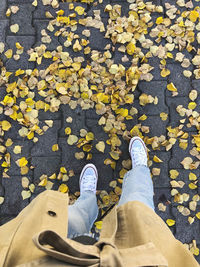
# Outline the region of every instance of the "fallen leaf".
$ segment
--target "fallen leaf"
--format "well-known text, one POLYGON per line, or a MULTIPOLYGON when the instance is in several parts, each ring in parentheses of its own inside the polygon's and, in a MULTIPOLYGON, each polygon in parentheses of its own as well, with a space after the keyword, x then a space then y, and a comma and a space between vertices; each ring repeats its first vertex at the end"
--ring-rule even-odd
POLYGON ((105 143, 103 141, 99 141, 96 145, 96 149, 101 152, 104 153, 105 147, 105 143))

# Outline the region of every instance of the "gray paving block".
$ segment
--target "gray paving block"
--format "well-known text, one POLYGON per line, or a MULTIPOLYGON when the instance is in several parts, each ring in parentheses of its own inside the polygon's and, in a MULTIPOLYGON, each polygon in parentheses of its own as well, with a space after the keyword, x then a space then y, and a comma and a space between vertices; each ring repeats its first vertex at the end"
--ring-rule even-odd
POLYGON ((147 116, 147 119, 144 121, 139 121, 139 124, 140 122, 142 126, 148 126, 149 128, 149 133, 145 134, 146 135, 150 137, 165 135, 166 135, 166 128, 168 124, 169 120, 168 118, 166 121, 162 121, 160 117, 161 116, 147 116))
MULTIPOLYGON (((44 110, 39 110, 38 117, 38 118, 40 121, 47 120, 61 120, 61 116, 62 114, 60 110, 56 112, 52 112, 48 110, 48 111, 45 112, 44 110)), ((40 99, 43 100, 44 100, 44 98, 40 96, 40 99)))
POLYGON ((61 158, 58 156, 46 156, 44 157, 38 156, 36 157, 32 157, 31 161, 31 165, 35 168, 33 168, 34 176, 34 184, 37 186, 40 181, 39 179, 41 175, 45 174, 49 176, 50 176, 54 173, 56 173, 58 174, 60 168, 61 158))
POLYGON ((153 97, 157 96, 158 98, 158 104, 156 105, 152 104, 148 104, 144 106, 140 106, 139 104, 139 113, 149 115, 158 115, 162 112, 164 112, 168 113, 168 108, 165 103, 165 94, 167 83, 163 81, 149 81, 151 82, 140 81, 138 85, 138 89, 143 93, 150 95, 154 96, 153 97))
POLYGON ((183 243, 191 243, 194 239, 198 241, 199 241, 200 231, 200 224, 199 220, 196 219, 193 224, 190 225, 188 221, 187 216, 184 216, 181 214, 179 212, 176 208, 173 208, 173 214, 175 215, 176 221, 176 230, 175 237, 180 241, 183 243))
MULTIPOLYGON (((45 155, 52 156, 59 156, 61 153, 60 147, 58 151, 52 151, 52 145, 57 144, 58 142, 58 133, 59 129, 61 126, 61 122, 60 120, 56 120, 54 121, 53 122, 53 126, 48 129, 43 135, 39 136, 39 138, 38 142, 36 142, 31 150, 31 156, 34 157, 39 156, 37 157, 43 156, 47 156, 45 155)), ((45 123, 44 124, 45 126, 45 123)))
MULTIPOLYGON (((187 109, 188 104, 189 102, 188 97, 181 97, 178 96, 174 97, 166 97, 166 103, 169 108, 169 125, 173 127, 171 128, 178 127, 176 126, 180 125, 180 120, 184 119, 185 117, 180 116, 178 112, 176 110, 177 106, 182 105, 184 109, 185 108, 187 109)), ((185 131, 189 130, 185 126, 183 130, 185 131)))
POLYGON ((152 173, 152 168, 159 168, 160 170, 160 174, 159 176, 155 176, 153 175, 152 177, 155 189, 156 188, 165 187, 169 187, 170 183, 170 179, 168 171, 168 165, 171 155, 171 153, 170 152, 162 151, 151 151, 150 150, 149 155, 150 160, 153 160, 154 155, 161 159, 164 162, 160 163, 157 163, 153 161, 153 163, 150 169, 152 173))
POLYGON ((5 12, 6 14, 7 1, 5 0, 1 0, 0 11, 0 16, 1 20, 3 17, 3 19, 6 18, 5 12))
POLYGON ((172 150, 172 155, 171 159, 169 163, 169 167, 172 168, 183 168, 183 164, 182 166, 181 162, 184 158, 189 156, 190 157, 194 160, 196 159, 192 156, 191 156, 189 152, 194 146, 191 142, 192 138, 192 134, 197 134, 192 132, 190 134, 189 132, 188 142, 188 146, 186 150, 183 150, 183 149, 179 147, 179 141, 177 140, 175 144, 173 146, 171 150, 172 150))
MULTIPOLYGON (((17 160, 23 157, 25 157, 28 161, 27 167, 28 166, 30 166, 30 155, 31 149, 33 145, 32 141, 31 140, 27 140, 19 141, 21 140, 12 139, 13 143, 11 146, 7 147, 7 152, 9 152, 11 157, 11 165, 7 173, 7 174, 11 176, 14 175, 21 175, 20 168, 16 163, 17 160), (15 154, 13 151, 14 147, 18 145, 23 147, 20 154, 15 154)), ((28 174, 30 175, 32 174, 32 170, 30 168, 28 174)))
POLYGON ((13 54, 15 54, 17 49, 15 45, 17 41, 18 42, 24 47, 24 53, 20 55, 20 59, 18 60, 14 60, 14 58, 8 59, 8 61, 6 63, 6 68, 10 71, 14 71, 20 68, 25 70, 28 69, 34 69, 36 63, 28 61, 29 57, 31 57, 27 54, 27 50, 28 50, 32 47, 35 42, 35 37, 33 36, 7 36, 6 39, 6 41, 10 49, 11 48, 13 50, 13 54))
MULTIPOLYGON (((12 13, 10 17, 10 25, 17 24, 19 25, 19 30, 15 35, 30 35, 34 35, 35 34, 35 30, 32 24, 32 13, 34 10, 35 9, 31 2, 29 0, 29 3, 22 3, 18 4, 19 10, 16 14, 14 14, 12 13)), ((11 32, 9 28, 9 35, 14 35, 12 32, 11 32)))
POLYGON ((9 24, 9 20, 5 19, 4 20, 0 20, 0 41, 5 43, 6 31, 9 24))
MULTIPOLYGON (((47 28, 49 21, 48 19, 42 20, 34 19, 33 21, 33 25, 36 31, 36 44, 35 42, 34 47, 40 46, 42 44, 41 37, 42 39, 41 30, 42 30, 47 28)), ((61 45, 60 44, 58 40, 58 37, 54 36, 54 33, 47 30, 46 29, 47 34, 51 37, 51 43, 43 43, 45 44, 47 48, 46 50, 50 50, 51 51, 56 50, 57 46, 61 45)))
POLYGON ((153 81, 167 81, 167 77, 163 77, 160 75, 161 71, 160 66, 159 68, 160 64, 160 60, 162 60, 157 57, 150 57, 152 58, 148 58, 148 63, 146 63, 150 65, 151 66, 155 68, 150 71, 150 72, 153 76, 153 81))
POLYGON ((23 188, 21 184, 21 176, 13 176, 10 178, 4 178, 2 181, 2 183, 5 189, 5 199, 2 205, 1 206, 0 211, 1 217, 3 213, 4 214, 10 215, 17 214, 24 208, 29 204, 28 199, 23 200, 21 194, 23 188))
POLYGON ((65 130, 66 127, 70 127, 72 131, 71 135, 72 134, 79 136, 80 132, 80 128, 81 130, 83 128, 87 130, 85 122, 85 111, 81 110, 81 106, 77 106, 77 108, 73 110, 67 105, 62 104, 60 107, 60 109, 62 113, 62 126, 59 132, 59 136, 62 137, 66 137, 65 130), (72 123, 67 123, 65 119, 69 117, 73 118, 72 123))
POLYGON ((90 42, 89 45, 92 49, 92 50, 96 50, 100 51, 104 50, 105 46, 109 44, 112 44, 111 40, 107 38, 105 38, 105 32, 100 32, 100 30, 92 27, 88 27, 89 31, 90 29, 91 34, 89 38, 88 38, 90 42))
MULTIPOLYGON (((184 68, 178 63, 173 63, 175 64, 167 64, 167 69, 171 70, 170 71, 170 75, 168 77, 168 84, 172 82, 174 84, 178 91, 178 96, 188 96, 188 94, 191 89, 191 84, 190 79, 184 76, 183 73, 184 68)), ((172 95, 170 91, 167 90, 166 96, 170 96, 172 95)))

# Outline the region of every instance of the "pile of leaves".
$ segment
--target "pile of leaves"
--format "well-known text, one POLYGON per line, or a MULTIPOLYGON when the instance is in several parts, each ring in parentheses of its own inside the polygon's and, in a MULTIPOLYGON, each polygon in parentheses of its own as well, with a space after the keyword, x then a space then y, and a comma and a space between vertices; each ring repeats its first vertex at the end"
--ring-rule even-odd
MULTIPOLYGON (((0 85, 6 87, 6 94, 0 103, 0 114, 6 115, 9 119, 0 121, 0 157, 4 178, 9 178, 8 172, 11 160, 10 154, 6 149, 13 144, 11 139, 4 140, 4 133, 11 129, 13 120, 19 123, 21 127, 17 134, 35 143, 39 141, 39 136, 45 133, 54 123, 50 120, 45 121, 46 125, 42 127, 38 117, 38 111, 58 112, 61 105, 68 105, 73 110, 80 106, 82 110, 90 110, 101 116, 97 123, 108 136, 107 140, 98 140, 97 144, 93 146, 94 134, 84 129, 80 129, 80 136, 73 134, 70 124, 74 119, 70 117, 65 118, 69 125, 65 130, 67 144, 81 149, 75 155, 77 162, 84 158, 91 161, 94 149, 104 154, 105 149, 109 146, 109 157, 105 159, 104 164, 109 165, 114 170, 122 152, 120 148, 124 142, 128 142, 134 136, 140 136, 144 141, 149 151, 155 151, 163 148, 168 152, 177 142, 182 150, 186 150, 190 139, 193 147, 181 163, 186 170, 191 170, 188 178, 190 182, 189 187, 191 191, 198 187, 198 177, 192 172, 200 165, 200 117, 197 100, 199 92, 195 90, 188 91, 189 102, 188 106, 178 105, 176 111, 181 117, 180 124, 175 127, 167 126, 167 135, 151 136, 151 131, 149 127, 144 125, 147 115, 138 116, 138 109, 133 104, 139 80, 150 81, 154 78, 151 72, 154 68, 148 63, 150 58, 159 58, 160 76, 165 77, 170 77, 170 71, 167 66, 168 61, 178 62, 184 68, 183 75, 189 79, 200 79, 200 51, 199 47, 200 39, 200 7, 194 5, 193 1, 177 0, 175 6, 165 2, 165 6, 157 6, 151 2, 147 2, 140 0, 126 0, 129 4, 129 11, 126 16, 122 16, 122 6, 118 4, 108 4, 102 9, 103 1, 84 0, 80 1, 67 1, 69 6, 69 14, 65 14, 57 0, 42 0, 44 6, 52 6, 52 12, 46 10, 45 17, 50 19, 47 28, 41 31, 41 45, 24 52, 23 44, 16 43, 16 53, 11 49, 5 50, 5 44, 0 43, 0 53, 8 59, 18 60, 23 53, 29 53, 29 62, 36 62, 37 67, 48 60, 49 64, 45 69, 38 68, 32 69, 19 69, 13 73, 8 71, 2 64, 1 68, 0 85), (109 42, 101 51, 95 50, 90 46, 91 29, 97 29, 109 42), (53 34, 56 38, 62 37, 65 41, 53 51, 48 49, 53 34), (122 54, 121 63, 116 63, 113 55, 118 52, 122 54), (135 118, 140 121, 129 129, 127 125, 135 118), (87 7, 94 8, 93 16, 87 16, 87 7), (194 127, 196 134, 192 135, 184 129, 194 127), (108 16, 106 23, 103 22, 102 13, 108 16), (36 100, 39 94, 42 100, 36 100), (80 35, 80 27, 84 27, 80 35), (194 69, 191 71, 192 64, 194 69)), ((179 212, 184 216, 188 216, 188 221, 191 225, 196 220, 200 219, 200 212, 196 212, 199 200, 199 195, 195 194, 191 200, 189 194, 179 192, 180 188, 186 186, 182 180, 177 180, 178 174, 177 170, 170 170, 171 186, 171 194, 179 212)), ((24 188, 22 195, 23 199, 29 198, 34 191, 36 186, 42 186, 50 190, 53 185, 53 180, 59 180, 63 182, 57 189, 65 194, 69 190, 67 183, 68 179, 74 175, 73 170, 68 170, 63 165, 58 174, 54 173, 49 177, 43 174, 38 185, 30 184, 26 176, 22 177, 22 184, 24 188)), ((99 206, 103 209, 118 201, 121 193, 121 185, 125 174, 131 167, 131 160, 123 160, 119 176, 109 184, 113 190, 109 193, 105 191, 101 191, 99 206)), ((158 105, 158 98, 148 94, 142 93, 139 97, 139 104, 143 107, 147 105, 158 105)), ((21 174, 26 175, 29 170, 27 159, 22 155, 20 159, 15 162, 21 168, 21 174)), ((172 97, 178 96, 181 88, 176 88, 173 82, 168 82, 166 90, 170 91, 172 97)), ((9 17, 13 13, 17 13, 19 8, 15 6, 10 6, 5 14, 9 17)), ((197 256, 199 251, 194 240, 189 249, 197 256)), ((162 163, 162 159, 156 156, 147 162, 151 167, 153 162, 162 163)), ((19 32, 19 24, 10 25, 10 30, 14 33, 19 32)), ((152 168, 152 176, 158 176, 161 168, 152 168)), ((163 121, 167 120, 169 114, 162 112, 159 117, 163 121)), ((21 146, 14 146, 14 154, 21 154, 21 146)), ((163 212, 167 209, 165 204, 161 203, 157 207, 163 212)), ((170 226, 175 225, 175 220, 169 218, 166 222, 170 226)), ((58 144, 52 144, 52 151, 60 150, 58 144)), ((34 0, 32 4, 37 9, 38 1, 34 0)), ((3 196, 0 200, 3 204, 3 196)))

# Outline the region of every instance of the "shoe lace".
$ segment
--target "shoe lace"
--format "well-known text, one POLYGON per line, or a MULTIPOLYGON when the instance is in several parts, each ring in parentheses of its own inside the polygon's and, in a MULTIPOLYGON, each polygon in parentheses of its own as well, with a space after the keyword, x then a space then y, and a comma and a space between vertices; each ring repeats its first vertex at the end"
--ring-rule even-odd
POLYGON ((91 187, 95 187, 95 181, 94 176, 90 175, 86 175, 83 179, 82 184, 82 188, 85 190, 91 190, 91 187))
POLYGON ((136 165, 143 165, 145 161, 144 154, 144 152, 140 150, 139 149, 136 153, 138 154, 133 155, 132 159, 135 166, 136 165))

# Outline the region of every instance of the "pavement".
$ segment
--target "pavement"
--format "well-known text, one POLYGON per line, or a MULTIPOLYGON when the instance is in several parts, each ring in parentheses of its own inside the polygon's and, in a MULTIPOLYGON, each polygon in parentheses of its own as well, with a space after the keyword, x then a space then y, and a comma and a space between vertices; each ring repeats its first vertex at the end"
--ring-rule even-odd
MULTIPOLYGON (((3 136, 4 141, 11 137, 13 144, 6 148, 11 156, 11 165, 7 173, 11 178, 2 177, 3 169, 1 167, 0 184, 0 196, 4 197, 4 201, 0 206, 0 224, 3 224, 15 217, 32 199, 46 188, 37 186, 40 181, 40 177, 44 174, 48 176, 59 172, 61 166, 65 167, 68 171, 73 170, 74 174, 69 180, 63 183, 68 185, 72 201, 78 196, 79 186, 78 181, 81 170, 88 161, 86 158, 78 160, 74 157, 75 153, 81 151, 75 146, 70 146, 66 141, 65 128, 71 126, 73 134, 78 136, 81 128, 93 132, 95 137, 94 144, 101 140, 107 141, 108 136, 97 123, 100 117, 94 109, 84 110, 79 106, 73 110, 67 105, 61 104, 59 111, 53 112, 40 110, 38 117, 41 125, 45 125, 45 120, 53 120, 53 125, 44 134, 38 137, 38 142, 35 143, 17 134, 20 127, 17 121, 12 121, 12 128, 3 136), (26 175, 21 174, 20 169, 15 162, 20 156, 12 152, 15 145, 22 146, 22 155, 29 161, 29 171, 26 175), (23 189, 21 180, 25 175, 29 179, 30 184, 34 184, 36 187, 30 198, 22 199, 21 193, 23 189), (53 144, 58 144, 60 149, 56 152, 51 149, 53 144), (73 124, 66 122, 66 117, 72 117, 73 124)), ((150 81, 139 81, 134 93, 135 97, 133 106, 138 109, 138 113, 133 120, 126 121, 128 130, 140 122, 144 126, 148 126, 150 130, 145 136, 167 136, 167 127, 179 126, 181 117, 176 111, 177 105, 187 106, 189 102, 188 95, 191 89, 199 90, 200 81, 193 78, 187 79, 182 72, 183 68, 176 62, 171 61, 167 66, 171 72, 170 76, 161 77, 158 59, 150 59, 149 64, 155 68, 151 72, 154 78, 150 81), (158 105, 149 104, 145 106, 139 106, 139 96, 143 93, 150 94, 154 97, 158 97, 158 105), (166 89, 167 84, 172 81, 176 87, 181 87, 179 94, 175 97, 166 89), (162 111, 168 114, 167 120, 163 121, 159 118, 162 111), (144 113, 148 118, 144 121, 137 120, 144 113)), ((177 143, 167 152, 163 146, 158 150, 152 150, 150 146, 149 158, 152 164, 149 169, 160 168, 160 175, 153 175, 155 196, 154 196, 156 211, 163 220, 172 219, 177 222, 170 228, 177 239, 184 243, 190 244, 195 240, 200 249, 200 223, 197 219, 190 225, 187 216, 183 216, 177 209, 178 203, 174 202, 174 198, 171 194, 171 189, 169 172, 172 168, 179 172, 179 179, 189 185, 188 176, 191 170, 186 170, 180 162, 187 157, 192 146, 191 139, 186 150, 182 150, 177 143), (159 203, 165 204, 166 209, 165 213, 157 208, 159 203), (161 159, 162 163, 153 162, 154 155, 161 159)), ((15 43, 19 42, 23 46, 25 51, 41 45, 41 30, 47 26, 50 19, 45 17, 45 12, 49 11, 54 15, 56 10, 63 9, 67 15, 69 11, 69 3, 60 3, 60 7, 56 9, 49 5, 45 6, 38 0, 38 6, 34 7, 31 0, 1 0, 0 9, 0 42, 6 43, 6 50, 10 48, 16 50, 15 43), (8 18, 5 14, 6 10, 12 5, 20 7, 16 14, 11 13, 8 18), (19 24, 19 31, 15 34, 10 31, 10 25, 19 24)), ((107 147, 104 154, 96 150, 92 152, 93 157, 90 162, 95 163, 99 171, 98 193, 99 205, 103 204, 99 193, 107 194, 115 190, 109 185, 114 179, 120 188, 121 184, 117 182, 120 177, 119 172, 122 167, 122 160, 129 160, 128 143, 123 140, 121 148, 122 153, 114 171, 110 166, 104 164, 104 160, 110 156, 107 147)), ((28 61, 29 55, 23 53, 19 60, 9 59, 2 55, 2 60, 8 71, 15 71, 19 69, 44 69, 49 63, 48 59, 41 65, 28 61)), ((108 3, 112 5, 117 4, 122 5, 122 14, 127 16, 130 4, 126 1, 104 0, 102 4, 95 6, 84 3, 74 3, 86 8, 87 16, 93 16, 95 10, 101 9, 102 19, 106 26, 109 14, 102 11, 108 3)), ((91 33, 89 39, 91 49, 103 52, 106 45, 112 42, 104 37, 104 33, 95 28, 90 27, 91 33)), ((51 51, 64 44, 65 38, 49 34, 52 40, 50 44, 45 44, 51 51)), ((186 186, 178 191, 182 193, 190 193, 190 198, 200 192, 200 183, 195 190, 191 190, 186 186)), ((116 65, 121 62, 122 53, 117 50, 113 52, 113 58, 116 65)), ((198 133, 195 128, 185 128, 184 131, 190 135, 198 133)), ((2 101, 6 93, 4 85, 0 90, 0 100, 2 101)), ((155 4, 162 5, 166 2, 173 4, 172 0, 167 1, 155 0, 155 4)), ((62 181, 56 180, 52 189, 57 190, 62 181)), ((200 168, 193 171, 200 178, 200 168)), ((106 205, 102 205, 101 213, 107 210, 106 205)), ((80 25, 80 33, 85 27, 80 25)), ((88 61, 92 60, 83 54, 88 61)), ((184 52, 189 58, 188 51, 184 52)), ((199 211, 199 203, 196 211, 199 211)), ((123 63, 128 66, 129 62, 123 63)), ((3 120, 5 115, 1 114, 3 120)), ((74 52, 69 50, 70 54, 74 52)), ((110 202, 108 206, 114 203, 110 202)), ((200 257, 196 258, 200 261, 200 257)))

